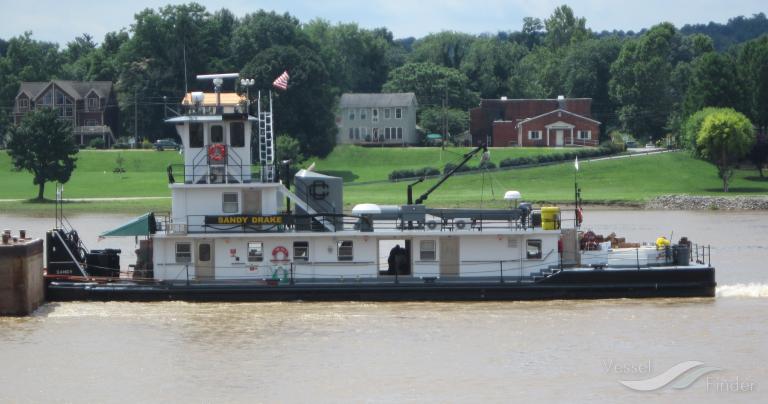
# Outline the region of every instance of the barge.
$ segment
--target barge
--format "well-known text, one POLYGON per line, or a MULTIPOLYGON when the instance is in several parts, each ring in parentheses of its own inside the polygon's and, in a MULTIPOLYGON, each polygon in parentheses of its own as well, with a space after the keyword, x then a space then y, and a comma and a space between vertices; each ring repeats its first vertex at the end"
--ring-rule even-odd
POLYGON ((167 170, 173 210, 167 215, 150 213, 102 236, 141 237, 130 274, 121 272, 119 250, 89 251, 57 212, 59 227, 47 233, 47 299, 52 300, 118 300, 141 301, 166 300, 210 301, 359 300, 373 301, 518 300, 669 297, 711 297, 715 295, 715 271, 708 260, 708 252, 683 239, 674 245, 663 239, 651 245, 626 246, 616 239, 598 242, 582 233, 578 186, 573 220, 564 220, 565 212, 554 206, 536 207, 520 201, 520 192, 510 191, 504 195, 510 205, 502 209, 444 209, 427 207, 422 202, 460 167, 475 158, 489 158, 484 146, 474 149, 414 202, 411 193, 420 180, 407 185, 407 202, 402 205, 357 204, 349 213, 344 211, 342 179, 305 169, 291 176, 288 162, 275 161, 271 94, 258 97, 255 115, 250 115, 250 101, 235 93, 221 93, 221 81, 238 75, 205 75, 214 80, 215 93, 189 92, 182 102, 182 113, 165 121, 175 127, 183 146, 184 164, 167 170))

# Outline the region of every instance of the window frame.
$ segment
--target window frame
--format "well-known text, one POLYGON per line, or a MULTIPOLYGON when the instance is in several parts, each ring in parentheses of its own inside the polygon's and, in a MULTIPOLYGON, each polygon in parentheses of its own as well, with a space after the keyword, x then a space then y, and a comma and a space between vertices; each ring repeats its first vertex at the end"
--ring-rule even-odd
POLYGON ((437 242, 433 238, 429 240, 419 240, 419 257, 420 261, 437 261, 437 242), (427 245, 431 244, 431 249, 424 246, 429 246, 427 245))
POLYGON ((540 130, 529 130, 528 133, 528 139, 531 140, 542 140, 542 131, 540 130), (535 134, 535 138, 534 136, 535 134))
POLYGON ((247 262, 263 262, 264 258, 264 243, 260 241, 247 241, 247 262), (257 254, 251 254, 252 251, 261 251, 257 254))
POLYGON ((354 121, 356 118, 356 111, 354 108, 350 108, 348 111, 348 120, 350 121, 354 121))
POLYGON ((201 123, 190 122, 189 127, 189 134, 190 148, 203 148, 205 144, 204 135, 204 125, 201 123))
POLYGON ((309 262, 309 241, 294 241, 292 245, 293 251, 294 262, 309 262), (305 254, 299 254, 298 252, 303 250, 305 254))
POLYGON ((578 133, 578 139, 581 140, 591 140, 591 131, 587 130, 579 130, 578 133), (585 135, 587 136, 582 136, 585 135))
POLYGON ((222 192, 222 212, 226 214, 238 214, 240 210, 240 206, 239 201, 240 200, 238 192, 222 192), (228 201, 225 199, 229 196, 235 196, 235 201, 228 201), (234 204, 234 210, 229 210, 226 208, 232 208, 232 204, 234 204))
POLYGON ((25 112, 29 110, 30 100, 25 96, 20 98, 19 97, 17 106, 19 111, 21 112, 25 112))
POLYGON ((391 118, 392 114, 391 108, 384 108, 384 119, 389 119, 391 118))
POLYGON ((371 117, 372 115, 372 122, 378 122, 379 120, 379 110, 378 108, 374 108, 373 107, 371 117))
POLYGON ((338 240, 336 243, 337 257, 337 261, 341 262, 344 261, 354 261, 354 244, 353 240, 338 240), (346 254, 342 254, 343 251, 346 254))
POLYGON ((209 134, 210 144, 216 144, 221 143, 221 144, 225 143, 225 133, 224 126, 220 124, 209 125, 209 134), (215 128, 220 129, 221 133, 220 132, 221 137, 220 141, 215 141, 214 138, 214 130, 215 128))
POLYGON ((395 119, 402 119, 403 115, 402 110, 402 108, 395 108, 395 119))
POLYGON ((360 120, 363 121, 367 119, 367 108, 361 108, 359 112, 360 120))
POLYGON ((526 260, 538 260, 542 259, 543 255, 543 243, 541 239, 526 239, 526 260), (538 253, 532 254, 530 250, 531 246, 538 248, 538 253))
POLYGON ((398 127, 397 130, 397 138, 398 140, 402 140, 403 138, 403 129, 402 127, 398 127))
POLYGON ((98 96, 89 96, 87 99, 87 103, 86 101, 88 111, 98 111, 100 108, 100 100, 98 96), (91 105, 93 101, 95 101, 95 105, 91 105))
POLYGON ((180 264, 188 264, 192 263, 192 242, 175 242, 175 263, 180 264), (185 246, 187 250, 186 252, 180 251, 179 246, 185 246), (186 256, 186 260, 180 260, 180 257, 183 257, 186 256))

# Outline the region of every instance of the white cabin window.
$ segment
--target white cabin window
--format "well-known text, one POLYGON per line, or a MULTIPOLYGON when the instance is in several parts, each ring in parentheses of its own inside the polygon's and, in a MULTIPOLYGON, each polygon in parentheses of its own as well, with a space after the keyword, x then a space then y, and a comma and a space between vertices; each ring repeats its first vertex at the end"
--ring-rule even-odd
POLYGON ((582 130, 578 131, 578 138, 582 140, 587 140, 591 139, 591 131, 587 131, 582 130))
POLYGON ((539 140, 542 138, 541 135, 541 131, 529 131, 528 134, 528 138, 531 140, 539 140))
POLYGON ((305 262, 309 261, 309 246, 307 241, 297 241, 293 243, 294 257, 294 262, 305 262))
POLYGON ((245 131, 243 122, 230 122, 230 143, 231 147, 245 147, 245 131))
POLYGON ((211 143, 223 143, 224 141, 224 135, 223 126, 219 125, 212 125, 210 128, 210 137, 211 143))
POLYGON ((183 243, 179 242, 181 243, 176 243, 175 248, 175 263, 191 263, 192 259, 191 254, 191 243, 183 243))
POLYGON ((432 261, 436 260, 436 240, 420 240, 420 260, 425 261, 432 261))
POLYGON ((263 242, 248 242, 247 249, 248 247, 248 262, 263 262, 263 242))
POLYGON ((542 241, 535 239, 528 239, 526 246, 526 259, 542 259, 542 241))
POLYGON ((239 213, 239 202, 238 193, 222 193, 222 209, 223 213, 239 213))
POLYGON ((337 257, 338 261, 353 261, 353 241, 349 240, 344 240, 342 241, 337 241, 337 257))
POLYGON ((395 118, 397 119, 401 119, 402 117, 402 109, 400 108, 396 108, 395 111, 395 118))

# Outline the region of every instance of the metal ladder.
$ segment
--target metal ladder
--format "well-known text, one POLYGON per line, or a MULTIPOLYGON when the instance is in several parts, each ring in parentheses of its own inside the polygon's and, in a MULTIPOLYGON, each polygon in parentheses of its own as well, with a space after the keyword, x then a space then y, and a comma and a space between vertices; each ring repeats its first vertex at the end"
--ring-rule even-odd
POLYGON ((261 167, 261 182, 275 182, 274 147, 273 120, 272 109, 272 99, 270 90, 269 95, 269 101, 268 110, 262 110, 261 93, 259 91, 258 100, 258 119, 259 141, 259 156, 261 167))

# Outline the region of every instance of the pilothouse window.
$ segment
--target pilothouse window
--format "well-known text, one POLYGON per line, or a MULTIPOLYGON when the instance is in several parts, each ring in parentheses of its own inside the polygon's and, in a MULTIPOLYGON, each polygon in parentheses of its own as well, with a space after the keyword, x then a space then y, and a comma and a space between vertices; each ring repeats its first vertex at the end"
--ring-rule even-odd
POLYGON ((219 125, 214 125, 210 127, 210 135, 211 143, 223 143, 224 141, 223 131, 223 127, 219 125))
POLYGON ((526 259, 542 259, 542 240, 527 240, 526 253, 526 259))
POLYGON ((231 122, 230 125, 230 143, 231 147, 245 147, 245 139, 244 122, 231 122))
POLYGON ((190 148, 202 148, 204 144, 203 129, 202 124, 198 123, 190 123, 189 126, 190 148))

